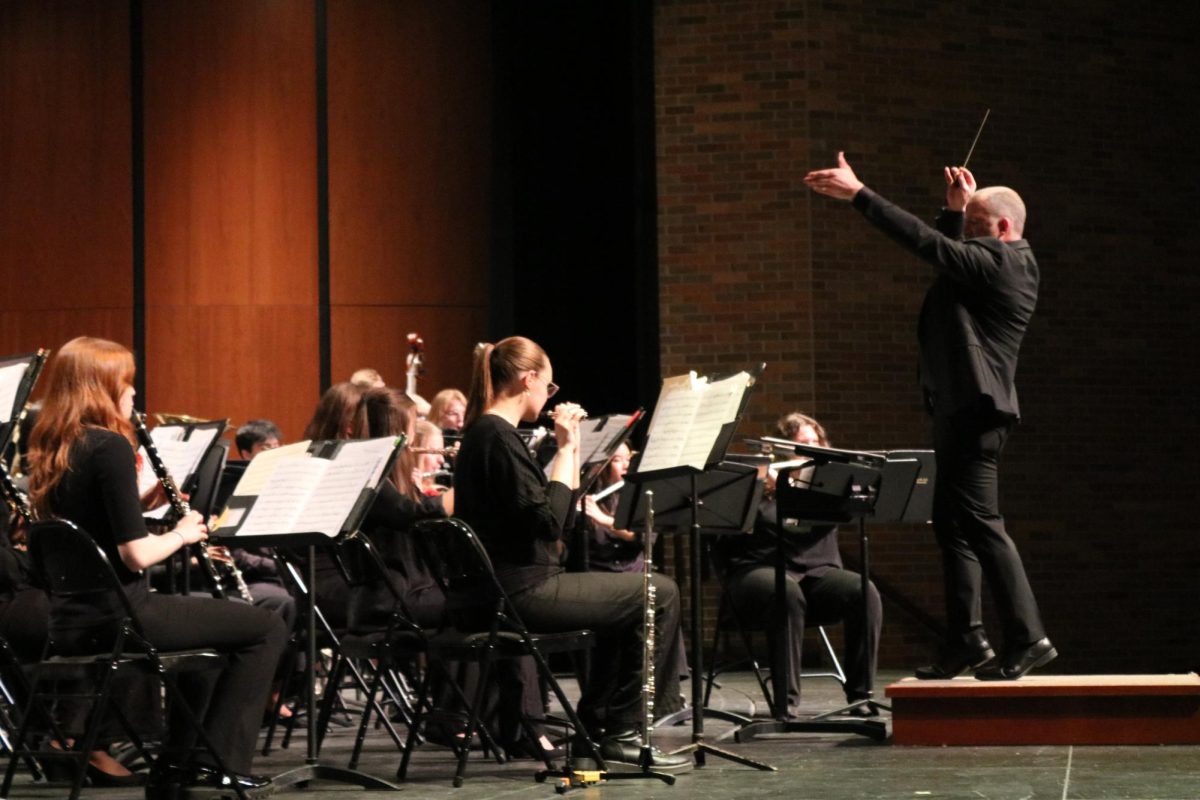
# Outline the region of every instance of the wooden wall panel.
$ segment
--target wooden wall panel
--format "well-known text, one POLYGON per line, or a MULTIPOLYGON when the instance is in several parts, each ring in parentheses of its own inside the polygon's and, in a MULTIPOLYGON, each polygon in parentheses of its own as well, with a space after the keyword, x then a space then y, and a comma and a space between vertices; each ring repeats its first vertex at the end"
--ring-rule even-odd
POLYGON ((157 0, 145 5, 146 275, 147 406, 196 414, 202 408, 238 421, 257 416, 273 417, 291 436, 302 427, 319 391, 316 171, 315 5, 294 0, 222 1, 157 0))
POLYGON ((420 333, 425 342, 426 373, 419 379, 418 392, 429 400, 440 389, 453 386, 467 392, 473 348, 486 324, 486 309, 422 307, 338 306, 332 310, 332 377, 334 381, 345 381, 358 368, 375 367, 389 385, 404 387, 407 350, 406 334, 411 331, 420 333))
POLYGON ((331 284, 333 305, 375 305, 486 306, 490 250, 491 74, 490 22, 487 5, 467 0, 431 3, 423 0, 331 0, 328 7, 331 284))
POLYGON ((131 342, 132 282, 129 79, 129 17, 126 3, 15 1, 0 3, 0 279, 0 353, 18 352, 38 345, 56 347, 75 335, 90 334, 131 342))

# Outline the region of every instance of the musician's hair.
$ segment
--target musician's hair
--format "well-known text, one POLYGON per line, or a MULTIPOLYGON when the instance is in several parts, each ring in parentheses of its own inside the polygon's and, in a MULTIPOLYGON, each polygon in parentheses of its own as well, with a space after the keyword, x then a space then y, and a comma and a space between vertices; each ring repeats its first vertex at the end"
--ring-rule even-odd
MULTIPOLYGON (((403 392, 390 386, 365 390, 358 403, 354 420, 354 437, 363 439, 390 436, 408 435, 416 416, 415 403, 403 392)), ((409 440, 396 458, 391 479, 401 493, 413 499, 420 499, 419 487, 413 485, 411 474, 416 465, 416 459, 411 450, 413 442, 409 440)))
POLYGON ((313 440, 345 439, 350 437, 353 431, 354 418, 357 406, 364 392, 364 388, 349 382, 340 382, 327 389, 320 399, 313 416, 304 430, 303 438, 313 440))
POLYGON ((239 452, 248 452, 256 445, 271 439, 282 440, 282 433, 278 426, 272 421, 267 419, 255 419, 248 421, 237 429, 235 436, 235 444, 239 452))
POLYGON ((436 393, 430 403, 430 409, 426 418, 441 428, 441 417, 452 402, 456 401, 466 406, 467 398, 461 391, 455 388, 446 388, 436 393))
POLYGON ((777 431, 782 438, 793 439, 800 429, 806 426, 811 426, 817 434, 819 446, 829 447, 828 436, 823 426, 814 418, 800 412, 792 412, 780 418, 776 424, 777 431))
POLYGON ((427 420, 418 420, 415 427, 414 446, 420 448, 429 446, 429 442, 433 436, 442 437, 442 429, 437 425, 427 420))
POLYGON ((522 373, 532 370, 539 371, 548 366, 549 360, 543 349, 529 338, 513 336, 504 339, 494 345, 490 343, 480 343, 475 348, 469 399, 463 428, 469 428, 495 401, 497 393, 514 383, 522 373))
POLYGON ((108 340, 84 336, 73 339, 58 349, 48 366, 43 382, 46 388, 42 408, 29 437, 29 492, 32 505, 39 514, 48 515, 51 511, 48 506, 49 495, 68 472, 71 448, 91 426, 119 433, 136 449, 136 436, 131 420, 121 416, 120 399, 124 391, 133 384, 135 365, 132 353, 122 345, 108 340))
POLYGON ((378 370, 366 366, 355 371, 350 378, 350 382, 365 389, 370 388, 375 388, 384 385, 384 381, 378 370))
POLYGON ((1016 191, 1006 186, 993 186, 980 189, 972 197, 982 203, 991 217, 996 218, 1006 217, 1010 220, 1013 233, 1019 237, 1023 235, 1026 218, 1026 208, 1022 199, 1016 191))

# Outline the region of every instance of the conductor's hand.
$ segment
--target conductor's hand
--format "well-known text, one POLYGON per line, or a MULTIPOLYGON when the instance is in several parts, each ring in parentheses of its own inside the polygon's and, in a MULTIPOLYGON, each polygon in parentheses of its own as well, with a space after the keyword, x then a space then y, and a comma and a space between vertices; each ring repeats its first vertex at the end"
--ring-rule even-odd
POLYGON ((173 531, 181 536, 184 542, 189 545, 201 542, 208 538, 208 528, 201 514, 196 511, 191 511, 178 522, 173 531))
POLYGON ((804 178, 805 184, 818 193, 842 200, 850 200, 865 186, 856 176, 853 170, 844 158, 844 152, 839 151, 837 157, 837 167, 809 172, 804 178))
POLYGON ((554 408, 555 436, 560 450, 568 449, 577 446, 579 442, 579 423, 586 416, 586 412, 576 403, 560 403, 554 408))
POLYGON ((946 204, 949 211, 962 212, 977 188, 976 180, 970 170, 964 167, 947 167, 943 168, 947 185, 946 196, 946 204))

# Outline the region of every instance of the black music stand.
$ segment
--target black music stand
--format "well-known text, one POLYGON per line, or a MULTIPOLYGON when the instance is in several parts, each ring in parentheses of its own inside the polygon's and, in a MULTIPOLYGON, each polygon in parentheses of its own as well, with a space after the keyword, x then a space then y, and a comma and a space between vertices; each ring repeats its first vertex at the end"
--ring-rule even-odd
MULTIPOLYGON (((646 489, 653 489, 655 524, 660 530, 686 530, 690 531, 691 611, 692 744, 675 752, 693 751, 697 766, 704 767, 707 753, 765 771, 775 771, 776 767, 704 743, 704 715, 731 717, 706 712, 703 701, 702 592, 701 579, 702 559, 701 536, 707 530, 716 533, 745 532, 752 523, 762 489, 755 469, 722 460, 748 402, 751 391, 765 368, 764 363, 749 371, 733 417, 722 422, 701 469, 691 466, 672 466, 642 473, 638 469, 654 442, 656 429, 652 423, 647 449, 628 475, 618 503, 616 525, 633 530, 645 513, 636 514, 636 501, 646 489)), ((680 436, 677 422, 665 436, 680 436)), ((661 396, 655 415, 664 407, 661 396)), ((746 720, 738 714, 735 722, 746 720)))
MULTIPOLYGON (((868 602, 869 582, 869 542, 865 520, 882 522, 928 520, 934 480, 932 454, 928 451, 897 451, 893 453, 870 453, 809 446, 775 438, 752 442, 764 450, 788 450, 811 459, 811 463, 781 472, 777 483, 777 516, 776 535, 780 544, 775 567, 775 593, 781 605, 785 596, 786 567, 782 551, 783 520, 791 518, 817 522, 857 522, 861 559, 862 631, 869 636, 868 602), (795 482, 791 476, 810 470, 795 482)), ((737 731, 734 738, 741 743, 767 733, 852 733, 883 741, 887 735, 886 723, 871 719, 833 719, 863 706, 874 712, 891 709, 873 699, 873 677, 868 665, 865 698, 806 720, 789 719, 787 712, 787 677, 791 652, 783 645, 772 673, 772 721, 757 721, 737 731)), ((780 608, 780 643, 790 634, 785 608, 780 608)), ((870 659, 870 648, 866 648, 864 657, 870 659)))
MULTIPOLYGON (((314 779, 354 785, 367 790, 385 790, 400 791, 402 787, 358 770, 319 763, 319 744, 317 739, 316 676, 315 667, 317 658, 316 549, 318 545, 333 545, 358 528, 376 497, 378 486, 371 488, 364 488, 339 536, 335 538, 323 533, 309 532, 275 534, 256 536, 223 536, 229 546, 254 545, 268 545, 274 547, 305 547, 307 554, 305 577, 307 584, 305 610, 307 631, 305 679, 308 690, 306 729, 307 736, 305 765, 284 772, 272 778, 272 782, 278 789, 298 785, 306 787, 314 779)), ((339 442, 314 443, 315 449, 335 450, 339 442)), ((401 444, 396 447, 382 472, 386 474, 404 439, 400 437, 401 444)))

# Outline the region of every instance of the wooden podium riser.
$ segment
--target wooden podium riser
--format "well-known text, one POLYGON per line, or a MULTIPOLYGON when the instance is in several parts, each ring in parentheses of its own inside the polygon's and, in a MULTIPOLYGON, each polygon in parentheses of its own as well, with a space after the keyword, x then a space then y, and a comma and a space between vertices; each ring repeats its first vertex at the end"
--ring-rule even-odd
POLYGON ((1033 696, 1020 698, 1006 697, 966 697, 892 698, 893 716, 893 743, 899 745, 956 746, 989 745, 1144 745, 1200 743, 1200 698, 1193 696, 1113 696, 1071 697, 1033 696))

